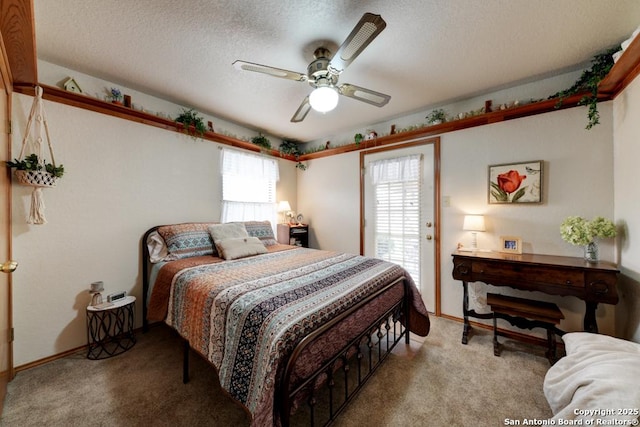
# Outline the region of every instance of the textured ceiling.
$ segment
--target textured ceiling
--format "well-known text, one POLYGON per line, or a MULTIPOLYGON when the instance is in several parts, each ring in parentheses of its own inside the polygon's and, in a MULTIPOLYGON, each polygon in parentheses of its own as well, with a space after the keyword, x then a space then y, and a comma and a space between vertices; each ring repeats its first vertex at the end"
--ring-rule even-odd
POLYGON ((640 0, 385 0, 373 1, 246 0, 34 0, 37 54, 38 58, 181 104, 276 136, 308 142, 339 132, 353 130, 500 87, 573 68, 590 60, 592 56, 626 39, 640 24, 640 0), (234 69, 232 61, 239 59, 305 73, 316 47, 327 46, 334 52, 366 11, 381 15, 388 26, 340 76, 340 83, 350 83, 391 95, 391 101, 381 109, 343 96, 337 108, 326 115, 311 111, 302 123, 290 123, 291 117, 312 87, 307 84, 234 69))

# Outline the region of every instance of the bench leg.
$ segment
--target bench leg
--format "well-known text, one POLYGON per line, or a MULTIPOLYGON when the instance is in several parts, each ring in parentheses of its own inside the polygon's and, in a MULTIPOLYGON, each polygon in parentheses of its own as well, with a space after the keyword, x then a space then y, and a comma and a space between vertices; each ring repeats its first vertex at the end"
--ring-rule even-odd
POLYGON ((556 341, 555 334, 551 329, 547 329, 547 335, 548 347, 547 351, 546 356, 549 361, 549 362, 552 366, 555 363, 556 359, 556 341))
POLYGON ((500 356, 497 326, 497 319, 494 314, 493 320, 493 324, 494 336, 493 340, 494 354, 496 356, 500 356))

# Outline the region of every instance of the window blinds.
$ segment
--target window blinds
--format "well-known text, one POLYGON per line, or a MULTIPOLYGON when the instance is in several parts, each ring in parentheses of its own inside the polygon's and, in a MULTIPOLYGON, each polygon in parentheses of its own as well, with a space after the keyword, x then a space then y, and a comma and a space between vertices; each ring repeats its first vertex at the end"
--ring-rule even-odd
POLYGON ((222 211, 221 222, 257 220, 270 220, 273 227, 277 222, 276 202, 276 183, 279 178, 278 162, 274 159, 236 150, 222 149, 220 169, 222 176, 222 211))
POLYGON ((375 256, 381 259, 399 264, 407 270, 417 284, 420 284, 420 197, 421 193, 420 178, 420 154, 398 158, 380 160, 371 163, 369 169, 371 179, 374 186, 374 192, 376 200, 374 216, 375 256))

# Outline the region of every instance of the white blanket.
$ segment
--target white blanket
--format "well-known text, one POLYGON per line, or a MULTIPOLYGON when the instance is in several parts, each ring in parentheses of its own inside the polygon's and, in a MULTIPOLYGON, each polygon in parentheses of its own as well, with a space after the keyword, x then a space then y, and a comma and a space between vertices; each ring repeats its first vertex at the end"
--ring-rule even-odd
POLYGON ((608 336, 581 332, 574 332, 563 335, 567 356, 561 359, 547 372, 544 382, 544 392, 556 420, 596 420, 593 425, 638 425, 640 406, 640 344, 608 336))

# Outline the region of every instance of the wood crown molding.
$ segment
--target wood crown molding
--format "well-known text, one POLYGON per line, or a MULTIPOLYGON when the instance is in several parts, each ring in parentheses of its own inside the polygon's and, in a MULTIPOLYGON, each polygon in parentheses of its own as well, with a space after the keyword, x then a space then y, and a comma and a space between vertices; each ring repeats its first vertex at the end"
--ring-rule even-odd
POLYGON ((601 94, 607 95, 610 99, 614 98, 630 84, 640 73, 640 37, 636 37, 627 48, 619 59, 614 65, 606 77, 600 82, 598 90, 601 94))
MULTIPOLYGON (((184 134, 184 128, 181 124, 169 119, 157 116, 94 98, 46 85, 39 85, 43 90, 43 99, 116 117, 184 134)), ((202 139, 256 152, 261 152, 276 157, 281 157, 288 160, 295 161, 294 156, 285 155, 276 150, 265 150, 252 143, 213 132, 207 131, 201 136, 196 137, 202 139)), ((14 92, 32 96, 35 96, 35 88, 31 85, 14 84, 14 92)))

